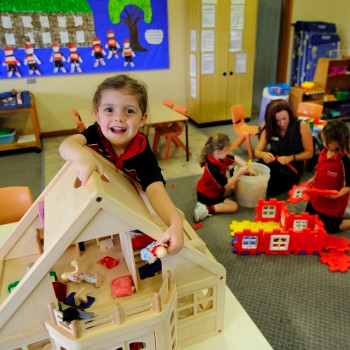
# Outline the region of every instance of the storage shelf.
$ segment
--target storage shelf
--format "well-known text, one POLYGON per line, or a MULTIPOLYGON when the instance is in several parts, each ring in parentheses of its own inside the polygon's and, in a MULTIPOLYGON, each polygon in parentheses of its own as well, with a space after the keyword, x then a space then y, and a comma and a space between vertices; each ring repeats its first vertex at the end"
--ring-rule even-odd
MULTIPOLYGON (((326 94, 330 93, 333 89, 346 90, 350 88, 350 73, 349 71, 345 74, 340 74, 330 75, 329 73, 333 66, 334 67, 346 66, 349 70, 350 66, 350 59, 337 59, 319 58, 315 72, 314 78, 314 82, 320 87, 326 90, 326 94)), ((344 104, 350 104, 350 99, 346 99, 344 100, 338 100, 324 101, 324 110, 331 109, 339 109, 344 104)), ((337 119, 344 120, 349 120, 350 116, 343 116, 326 119, 329 120, 337 119)))
POLYGON ((41 151, 41 142, 40 137, 41 133, 36 110, 35 100, 33 94, 30 94, 31 100, 31 104, 29 107, 10 109, 0 109, 0 115, 2 115, 27 112, 28 113, 32 123, 32 129, 28 129, 17 131, 14 140, 14 142, 5 144, 0 144, 0 151, 4 151, 11 150, 29 148, 37 148, 38 151, 41 151), (24 139, 24 141, 18 142, 18 139, 24 139))

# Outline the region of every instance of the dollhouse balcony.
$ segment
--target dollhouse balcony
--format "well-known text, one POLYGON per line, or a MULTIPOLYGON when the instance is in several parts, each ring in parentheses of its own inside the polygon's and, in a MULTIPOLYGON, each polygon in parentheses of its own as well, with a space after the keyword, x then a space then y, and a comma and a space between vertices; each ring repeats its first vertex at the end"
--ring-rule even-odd
POLYGON ((62 321, 62 312, 58 311, 53 304, 49 305, 50 320, 46 322, 46 326, 51 338, 58 348, 70 349, 74 350, 77 349, 104 348, 110 342, 114 344, 120 344, 138 342, 149 345, 157 339, 157 343, 172 344, 176 346, 177 341, 175 327, 176 286, 170 280, 170 273, 167 272, 158 291, 148 297, 138 298, 129 303, 123 304, 119 303, 115 304, 114 308, 109 307, 104 310, 97 311, 94 317, 91 321, 83 320, 76 320, 68 324, 62 321), (155 335, 149 338, 150 333, 155 335), (141 338, 139 334, 144 334, 141 338), (138 334, 136 338, 134 334, 138 334))

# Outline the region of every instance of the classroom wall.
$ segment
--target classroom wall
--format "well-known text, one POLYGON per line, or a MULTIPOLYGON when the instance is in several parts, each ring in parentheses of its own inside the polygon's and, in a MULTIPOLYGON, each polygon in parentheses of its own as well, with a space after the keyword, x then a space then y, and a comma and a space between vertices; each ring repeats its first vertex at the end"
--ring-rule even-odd
MULTIPOLYGON (((71 107, 90 107, 93 93, 100 82, 113 73, 105 73, 103 74, 86 74, 70 76, 44 77, 36 78, 36 84, 28 84, 25 78, 0 79, 0 91, 7 91, 11 89, 30 90, 35 94, 39 119, 42 132, 46 133, 76 128, 70 113, 71 107)), ((166 98, 172 98, 177 104, 186 104, 186 77, 187 71, 185 50, 186 46, 185 9, 185 0, 168 0, 169 36, 170 58, 170 69, 164 70, 142 71, 130 72, 133 76, 146 82, 149 90, 150 99, 161 101, 166 98)), ((341 38, 342 50, 350 52, 350 23, 348 19, 350 11, 350 0, 345 0, 294 0, 292 23, 298 20, 309 21, 323 21, 336 23, 337 31, 341 38)))
MULTIPOLYGON (((66 76, 36 77, 36 84, 28 84, 26 78, 0 79, 0 91, 7 91, 12 89, 27 90, 31 91, 35 96, 40 126, 43 133, 65 130, 76 128, 70 111, 72 107, 81 107, 90 108, 93 95, 98 84, 107 77, 119 73, 87 74, 78 74, 66 76)), ((164 70, 141 71, 129 72, 132 76, 143 81, 147 84, 150 99, 161 101, 166 98, 172 98, 176 104, 186 104, 186 77, 185 50, 186 46, 185 37, 185 0, 168 0, 169 41, 170 53, 170 69, 164 70)))

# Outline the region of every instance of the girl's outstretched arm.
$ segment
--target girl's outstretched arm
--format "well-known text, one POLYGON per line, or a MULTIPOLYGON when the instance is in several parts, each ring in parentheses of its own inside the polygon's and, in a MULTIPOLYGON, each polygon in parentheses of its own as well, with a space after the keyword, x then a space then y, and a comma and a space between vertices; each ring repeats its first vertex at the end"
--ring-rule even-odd
POLYGON ((152 207, 155 211, 168 227, 163 236, 161 242, 168 245, 168 254, 175 254, 183 248, 184 244, 183 225, 183 221, 177 209, 170 198, 162 182, 154 182, 146 188, 146 194, 150 203, 152 207))

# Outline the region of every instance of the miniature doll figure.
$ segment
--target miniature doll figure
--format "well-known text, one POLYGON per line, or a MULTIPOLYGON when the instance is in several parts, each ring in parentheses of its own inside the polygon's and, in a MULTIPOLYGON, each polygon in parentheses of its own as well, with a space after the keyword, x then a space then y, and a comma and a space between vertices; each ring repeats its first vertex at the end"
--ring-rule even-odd
POLYGON ((11 46, 7 46, 4 51, 5 51, 5 58, 3 62, 3 66, 7 66, 8 74, 7 72, 8 77, 12 77, 13 73, 18 77, 21 77, 21 75, 18 70, 17 66, 21 66, 21 64, 19 60, 14 56, 14 51, 12 47, 11 46))
POLYGON ((72 43, 71 43, 69 48, 70 52, 70 54, 67 60, 67 62, 71 62, 71 68, 70 73, 74 73, 75 69, 75 67, 80 74, 82 71, 79 63, 83 62, 83 61, 77 50, 76 44, 72 43))
POLYGON ((108 54, 107 59, 110 59, 113 54, 115 58, 118 59, 119 55, 118 57, 117 49, 118 49, 121 47, 115 38, 114 31, 112 30, 108 30, 107 35, 108 38, 106 43, 105 48, 107 48, 109 49, 109 53, 108 54))
POLYGON ((94 315, 94 313, 92 312, 86 312, 86 311, 79 308, 74 307, 70 307, 62 311, 63 316, 62 320, 64 321, 62 322, 67 322, 68 324, 74 320, 83 320, 90 321, 93 319, 94 315))
POLYGON ((53 52, 50 58, 50 62, 53 62, 54 60, 54 73, 58 73, 58 69, 61 69, 62 72, 66 73, 66 70, 62 62, 66 62, 66 58, 64 57, 60 51, 59 44, 56 42, 52 44, 52 48, 53 52))
POLYGON ((40 70, 39 72, 38 64, 41 64, 41 62, 38 58, 34 53, 34 49, 31 44, 26 44, 25 49, 26 54, 28 54, 25 57, 24 64, 29 66, 29 75, 33 75, 34 71, 37 75, 41 75, 40 70))
POLYGON ((150 264, 154 263, 158 258, 166 257, 167 253, 166 245, 160 243, 156 241, 154 241, 140 251, 141 259, 146 261, 150 264))
POLYGON ((98 67, 100 62, 102 65, 106 65, 103 56, 107 54, 106 53, 102 46, 100 44, 101 42, 99 38, 95 37, 93 40, 93 48, 91 54, 91 56, 95 56, 95 60, 94 67, 98 67))
POLYGON ((122 55, 124 58, 124 67, 125 67, 129 64, 132 66, 130 67, 134 67, 134 63, 133 62, 132 57, 135 57, 135 54, 130 45, 129 39, 128 41, 127 39, 123 41, 123 46, 122 55))
POLYGON ((62 273, 61 278, 62 282, 66 282, 73 281, 71 282, 81 283, 84 281, 88 283, 95 284, 96 287, 101 287, 102 283, 103 282, 102 277, 98 272, 94 275, 93 276, 87 273, 83 273, 79 272, 79 268, 78 263, 75 259, 71 262, 71 266, 75 267, 75 270, 71 272, 66 272, 62 273))

